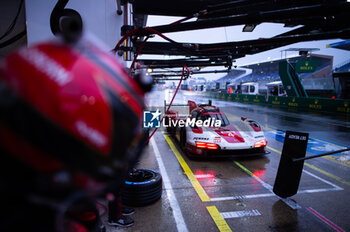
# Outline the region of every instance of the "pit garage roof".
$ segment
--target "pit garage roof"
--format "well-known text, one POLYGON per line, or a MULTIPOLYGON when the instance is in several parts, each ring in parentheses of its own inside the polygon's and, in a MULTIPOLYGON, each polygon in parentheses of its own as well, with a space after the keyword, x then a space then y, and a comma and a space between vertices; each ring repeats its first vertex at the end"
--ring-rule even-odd
POLYGON ((340 49, 350 51, 350 40, 344 40, 346 41, 342 41, 340 42, 334 43, 327 45, 327 47, 340 49))
MULTIPOLYGON (((140 54, 174 55, 185 56, 190 59, 184 60, 178 60, 177 65, 197 66, 209 64, 214 65, 231 67, 233 60, 244 56, 258 53, 294 43, 307 41, 333 39, 337 38, 344 39, 350 39, 350 21, 348 17, 350 10, 350 3, 345 0, 301 0, 297 1, 283 0, 236 0, 232 1, 222 0, 178 0, 174 1, 152 0, 134 0, 128 2, 132 3, 134 20, 139 22, 145 19, 147 15, 183 16, 185 20, 177 23, 152 27, 158 31, 164 33, 229 26, 240 25, 254 26, 265 22, 274 23, 282 23, 286 27, 294 27, 300 24, 298 28, 271 38, 262 38, 254 40, 208 44, 201 44, 194 41, 190 43, 146 42, 140 54), (198 19, 194 21, 185 21, 194 17, 198 19)), ((153 67, 170 65, 174 67, 174 61, 164 61, 154 60, 153 67)), ((142 40, 134 39, 132 48, 121 48, 137 51, 142 44, 142 40)), ((144 38, 151 32, 142 30, 137 34, 138 38, 144 38)))

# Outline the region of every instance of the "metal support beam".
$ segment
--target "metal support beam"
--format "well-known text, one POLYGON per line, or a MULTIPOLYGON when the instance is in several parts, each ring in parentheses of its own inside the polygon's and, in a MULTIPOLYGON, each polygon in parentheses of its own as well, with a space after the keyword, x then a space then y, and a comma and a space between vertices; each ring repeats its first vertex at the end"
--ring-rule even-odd
MULTIPOLYGON (((188 22, 177 24, 172 24, 153 27, 156 30, 162 33, 176 32, 183 31, 191 30, 204 29, 218 27, 238 25, 253 24, 259 24, 263 22, 276 22, 285 20, 293 18, 303 17, 304 19, 307 14, 311 17, 318 17, 322 19, 326 16, 331 16, 340 12, 345 12, 350 11, 350 4, 345 1, 343 2, 337 2, 334 4, 330 3, 299 7, 290 8, 273 10, 270 11, 254 12, 243 14, 221 17, 206 19, 201 20, 193 22, 188 22)), ((150 33, 142 30, 139 34, 144 36, 150 33)))
POLYGON ((294 163, 295 162, 302 161, 315 158, 329 155, 340 153, 347 151, 350 151, 350 148, 346 148, 348 149, 343 149, 335 151, 325 153, 311 156, 306 157, 302 158, 294 158, 292 159, 294 163))
MULTIPOLYGON (((244 56, 247 54, 252 54, 283 46, 294 43, 306 41, 331 39, 340 38, 345 39, 350 38, 350 28, 345 30, 317 33, 312 33, 293 35, 280 36, 271 38, 254 40, 250 40, 224 43, 204 44, 186 43, 181 43, 174 45, 172 43, 160 42, 147 42, 140 54, 186 55, 200 57, 224 57, 231 55, 233 59, 239 58, 244 56), (180 51, 179 47, 188 47, 191 45, 190 47, 196 47, 196 49, 187 49, 185 53, 182 49, 180 51)), ((136 47, 140 46, 136 43, 136 47)))

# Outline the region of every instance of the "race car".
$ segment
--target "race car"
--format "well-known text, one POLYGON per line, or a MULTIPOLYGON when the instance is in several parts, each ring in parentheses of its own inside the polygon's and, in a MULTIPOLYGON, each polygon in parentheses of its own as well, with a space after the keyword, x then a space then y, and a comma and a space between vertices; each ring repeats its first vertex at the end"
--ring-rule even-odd
POLYGON ((167 131, 174 136, 178 140, 181 147, 189 157, 201 157, 205 158, 214 157, 239 157, 265 155, 267 142, 261 127, 256 121, 241 116, 240 122, 230 123, 226 116, 218 107, 212 106, 210 99, 208 104, 202 104, 198 105, 192 101, 188 101, 188 105, 184 105, 189 107, 189 114, 184 117, 179 116, 179 111, 167 110, 164 119, 164 123, 167 127, 167 131))

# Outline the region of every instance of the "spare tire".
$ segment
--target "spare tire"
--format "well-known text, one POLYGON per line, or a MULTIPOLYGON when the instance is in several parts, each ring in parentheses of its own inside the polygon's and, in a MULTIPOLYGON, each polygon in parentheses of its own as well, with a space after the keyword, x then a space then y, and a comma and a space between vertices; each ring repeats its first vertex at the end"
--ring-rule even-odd
POLYGON ((162 193, 162 178, 159 172, 147 169, 136 169, 128 174, 127 178, 122 189, 122 200, 123 204, 131 206, 145 206, 153 203, 161 197, 162 193))

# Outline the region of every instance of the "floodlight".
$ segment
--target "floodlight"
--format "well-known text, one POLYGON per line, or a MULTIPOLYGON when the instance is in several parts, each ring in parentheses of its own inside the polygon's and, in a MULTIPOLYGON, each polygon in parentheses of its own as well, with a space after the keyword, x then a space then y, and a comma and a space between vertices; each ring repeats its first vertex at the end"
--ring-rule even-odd
POLYGON ((244 29, 241 31, 245 32, 253 32, 254 28, 255 30, 256 25, 254 24, 246 24, 243 28, 244 29))

